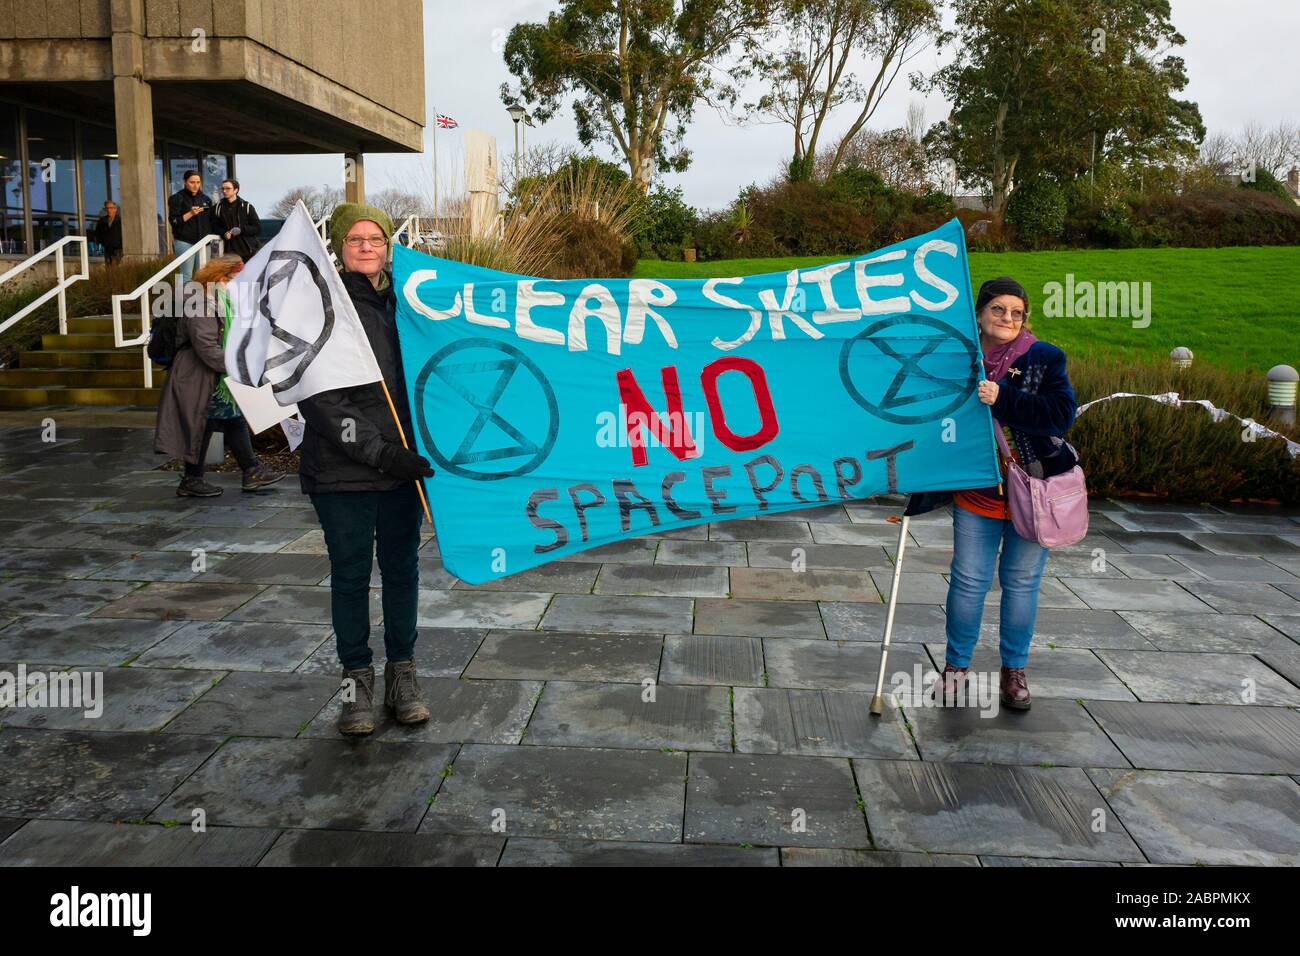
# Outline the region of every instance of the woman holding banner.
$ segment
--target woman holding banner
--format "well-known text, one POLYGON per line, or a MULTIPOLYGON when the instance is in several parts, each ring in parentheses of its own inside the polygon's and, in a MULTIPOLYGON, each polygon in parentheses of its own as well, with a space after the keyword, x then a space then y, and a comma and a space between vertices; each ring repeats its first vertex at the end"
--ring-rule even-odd
MULTIPOLYGON (((905 514, 923 514, 952 500, 954 524, 954 549, 947 600, 945 666, 936 691, 946 703, 965 682, 981 624, 985 601, 996 568, 1001 589, 999 628, 1001 661, 1000 698, 1005 707, 1027 711, 1031 702, 1025 671, 1036 617, 1040 585, 1048 549, 1015 533, 1002 485, 978 490, 913 494, 905 514)), ((1034 476, 1048 478, 1068 472, 1078 461, 1064 438, 1076 414, 1076 399, 1066 371, 1066 356, 1059 348, 1036 338, 1030 330, 1028 294, 1016 280, 1005 276, 983 283, 975 306, 986 378, 978 384, 978 399, 991 408, 995 427, 1003 430, 1011 456, 1034 476)), ((1008 463, 999 451, 999 462, 1005 482, 1008 463)))
POLYGON ((213 258, 195 274, 194 281, 203 285, 205 293, 203 314, 191 315, 187 312, 177 319, 176 351, 159 399, 154 450, 184 460, 184 473, 175 493, 183 497, 214 497, 223 494, 223 489, 204 480, 204 462, 213 433, 222 432, 243 472, 241 490, 253 492, 280 481, 285 475, 263 467, 253 451, 249 429, 226 383, 224 342, 232 321, 232 306, 225 286, 244 266, 239 255, 228 254, 213 258))
POLYGON ((396 329, 396 300, 387 264, 393 223, 384 212, 364 204, 346 203, 336 207, 329 224, 330 243, 342 267, 342 282, 354 304, 384 381, 322 392, 297 402, 307 424, 301 449, 301 489, 310 496, 323 530, 331 568, 331 613, 344 684, 343 705, 337 728, 345 735, 367 735, 374 731, 373 703, 375 676, 370 645, 370 579, 376 553, 381 575, 385 653, 384 702, 400 724, 427 722, 430 715, 417 681, 414 650, 417 635, 418 557, 422 511, 416 481, 434 474, 427 460, 405 447, 402 436, 413 434, 396 329))

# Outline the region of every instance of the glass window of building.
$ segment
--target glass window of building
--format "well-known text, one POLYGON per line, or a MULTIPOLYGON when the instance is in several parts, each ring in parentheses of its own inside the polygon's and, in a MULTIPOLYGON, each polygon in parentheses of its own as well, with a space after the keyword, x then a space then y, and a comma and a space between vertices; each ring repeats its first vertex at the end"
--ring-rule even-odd
POLYGON ((184 176, 187 171, 194 170, 200 170, 199 155, 197 151, 187 147, 179 146, 168 143, 167 148, 168 166, 168 196, 172 195, 185 188, 184 176))
POLYGON ((78 221, 74 126, 72 119, 29 109, 26 113, 28 162, 27 177, 31 208, 32 231, 35 251, 43 249, 67 235, 79 232, 78 221))
POLYGON ((218 202, 222 199, 221 186, 222 181, 231 175, 228 155, 222 154, 205 153, 203 157, 202 169, 203 181, 203 191, 212 198, 214 202, 218 202))
POLYGON ((24 187, 18 137, 18 109, 11 104, 0 103, 0 212, 0 255, 26 254, 24 187))
MULTIPOLYGON (((110 199, 119 205, 120 215, 120 188, 118 160, 114 130, 88 123, 82 123, 82 171, 83 227, 84 234, 93 237, 95 224, 103 212, 104 203, 110 199)), ((92 239, 89 250, 91 255, 103 255, 103 249, 92 239)))
POLYGON ((156 214, 159 239, 159 252, 165 256, 170 250, 170 230, 167 223, 168 195, 162 145, 155 142, 155 153, 156 214))

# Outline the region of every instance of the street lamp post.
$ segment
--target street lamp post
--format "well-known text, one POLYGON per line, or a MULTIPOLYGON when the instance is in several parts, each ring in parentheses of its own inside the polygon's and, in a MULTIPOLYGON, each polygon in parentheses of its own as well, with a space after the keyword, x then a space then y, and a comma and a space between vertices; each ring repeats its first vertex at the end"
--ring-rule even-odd
POLYGON ((520 145, 520 121, 526 116, 526 110, 518 104, 512 104, 507 108, 514 124, 515 136, 515 176, 516 190, 521 174, 520 145))

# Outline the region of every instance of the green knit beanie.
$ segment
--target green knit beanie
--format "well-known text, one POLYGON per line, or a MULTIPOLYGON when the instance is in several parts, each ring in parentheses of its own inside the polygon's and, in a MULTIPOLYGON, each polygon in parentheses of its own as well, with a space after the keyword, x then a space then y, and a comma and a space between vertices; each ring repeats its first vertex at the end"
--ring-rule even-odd
POLYGON ((344 238, 352 227, 359 221, 371 220, 379 226, 387 239, 391 241, 394 228, 390 217, 380 209, 362 203, 342 203, 335 208, 329 220, 329 236, 330 246, 336 256, 342 261, 342 246, 344 238))

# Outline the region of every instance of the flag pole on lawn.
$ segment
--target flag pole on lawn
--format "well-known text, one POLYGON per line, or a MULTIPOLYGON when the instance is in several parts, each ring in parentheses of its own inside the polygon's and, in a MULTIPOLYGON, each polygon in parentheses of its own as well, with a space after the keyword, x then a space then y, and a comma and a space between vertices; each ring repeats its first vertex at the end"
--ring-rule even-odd
POLYGON ((900 518, 899 533, 889 599, 886 616, 879 668, 875 693, 871 702, 870 711, 874 716, 882 715, 884 706, 883 689, 900 584, 904 553, 908 532, 909 516, 905 514, 900 518))

